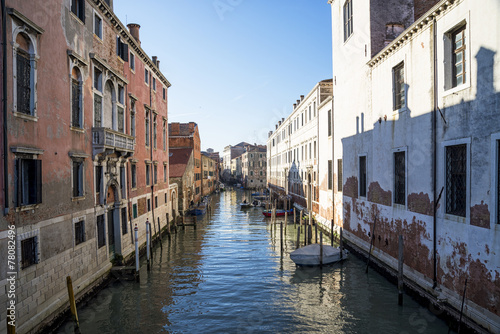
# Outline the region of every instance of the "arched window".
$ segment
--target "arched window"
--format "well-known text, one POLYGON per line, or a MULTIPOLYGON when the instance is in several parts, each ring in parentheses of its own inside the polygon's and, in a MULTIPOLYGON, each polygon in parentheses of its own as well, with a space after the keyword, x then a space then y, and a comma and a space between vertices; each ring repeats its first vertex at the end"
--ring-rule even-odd
POLYGON ((83 82, 81 72, 78 67, 74 66, 72 70, 71 77, 71 126, 77 128, 83 128, 83 91, 82 86, 83 82))
POLYGON ((21 29, 21 31, 15 33, 14 54, 14 69, 15 73, 14 80, 14 112, 26 115, 36 116, 36 61, 36 51, 33 42, 36 39, 33 39, 21 29))

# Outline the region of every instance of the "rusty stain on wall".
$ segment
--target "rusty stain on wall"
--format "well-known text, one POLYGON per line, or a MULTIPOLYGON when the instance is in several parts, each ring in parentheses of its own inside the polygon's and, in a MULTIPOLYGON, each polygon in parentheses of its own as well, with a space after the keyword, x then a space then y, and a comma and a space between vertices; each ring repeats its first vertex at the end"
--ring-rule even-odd
POLYGON ((428 194, 425 194, 422 192, 418 193, 412 193, 408 195, 408 210, 413 212, 431 216, 433 215, 433 204, 430 199, 428 194))
POLYGON ((481 200, 481 204, 478 204, 470 208, 470 217, 471 215, 470 221, 471 225, 472 225, 484 228, 490 228, 490 213, 488 209, 488 205, 483 203, 485 202, 481 200))
POLYGON ((384 191, 378 182, 373 182, 369 184, 368 193, 368 201, 379 204, 390 206, 392 205, 392 194, 390 190, 386 191, 384 191))

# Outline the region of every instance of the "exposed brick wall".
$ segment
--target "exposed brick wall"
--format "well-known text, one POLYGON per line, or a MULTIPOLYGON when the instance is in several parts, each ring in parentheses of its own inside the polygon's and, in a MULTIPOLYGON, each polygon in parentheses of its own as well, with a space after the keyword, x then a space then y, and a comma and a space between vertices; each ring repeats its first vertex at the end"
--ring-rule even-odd
POLYGON ((438 0, 414 0, 414 20, 416 21, 436 4, 440 1, 438 0))

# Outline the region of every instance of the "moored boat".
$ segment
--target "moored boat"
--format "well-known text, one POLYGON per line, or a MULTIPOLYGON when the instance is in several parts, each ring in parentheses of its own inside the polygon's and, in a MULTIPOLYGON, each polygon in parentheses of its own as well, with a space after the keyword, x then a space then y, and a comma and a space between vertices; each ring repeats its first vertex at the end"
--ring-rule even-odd
POLYGON ((299 248, 294 251, 290 253, 290 257, 295 264, 303 266, 311 266, 326 265, 341 261, 347 258, 348 251, 344 249, 341 253, 340 248, 337 248, 327 245, 312 244, 307 246, 299 248), (323 247, 322 262, 320 255, 320 247, 323 247))
MULTIPOLYGON (((285 216, 285 213, 292 214, 293 214, 293 209, 289 209, 291 210, 276 210, 276 216, 285 216)), ((273 216, 272 215, 272 210, 264 210, 263 212, 264 216, 269 217, 273 216)))

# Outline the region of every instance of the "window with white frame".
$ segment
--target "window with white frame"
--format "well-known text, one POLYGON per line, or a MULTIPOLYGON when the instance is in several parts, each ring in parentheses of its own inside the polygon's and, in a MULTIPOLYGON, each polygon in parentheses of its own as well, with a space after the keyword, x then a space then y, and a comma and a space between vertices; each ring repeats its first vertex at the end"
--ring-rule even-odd
POLYGON ((27 29, 23 26, 14 28, 13 59, 13 70, 16 75, 13 75, 14 85, 14 112, 24 115, 32 116, 36 116, 36 112, 37 96, 36 92, 37 72, 37 61, 38 57, 37 50, 37 36, 33 33, 28 33, 29 29, 27 29))
POLYGON ((460 145, 446 146, 445 149, 446 158, 445 162, 446 171, 445 175, 446 197, 446 213, 448 214, 465 217, 466 213, 467 183, 467 144, 458 144, 460 145))
POLYGON ((119 35, 116 38, 116 53, 122 60, 126 62, 129 60, 128 55, 129 57, 129 53, 128 44, 122 41, 119 35))
POLYGON ((125 131, 125 121, 124 116, 125 118, 124 111, 124 87, 120 85, 118 87, 118 93, 117 114, 117 131, 124 133, 125 131))
POLYGON ((94 84, 94 127, 102 127, 102 84, 103 76, 102 71, 98 68, 94 66, 93 76, 94 76, 93 80, 94 84))
POLYGON ((452 86, 455 87, 460 85, 466 82, 466 48, 465 29, 465 25, 456 30, 451 34, 452 42, 452 51, 453 49, 452 57, 453 61, 452 62, 452 86))
POLYGON ((32 205, 38 204, 42 202, 42 161, 37 159, 33 159, 31 155, 20 155, 15 161, 16 169, 15 173, 16 179, 16 199, 17 207, 32 205))
POLYGON ((85 0, 71 0, 71 12, 76 16, 84 23, 85 23, 85 0))
POLYGON ((149 186, 150 184, 150 164, 148 163, 146 163, 146 185, 149 186))
POLYGON ((352 4, 353 0, 348 0, 344 3, 343 10, 344 30, 344 42, 350 37, 353 32, 353 6, 352 4))
POLYGON ((132 99, 131 103, 130 120, 130 124, 131 130, 130 128, 131 134, 130 132, 131 136, 135 137, 136 133, 135 128, 136 130, 136 115, 135 104, 135 100, 132 99))
POLYGON ((405 205, 406 193, 406 170, 405 151, 399 152, 394 152, 394 203, 396 204, 405 205))
POLYGON ((132 51, 131 53, 130 51, 129 60, 129 65, 131 70, 134 71, 135 71, 135 56, 132 51))
POLYGON ((136 187, 137 189, 137 165, 134 163, 132 163, 131 166, 131 188, 135 189, 136 187))
POLYGON ((153 146, 155 150, 157 147, 157 116, 156 113, 153 117, 153 146))
POLYGON ((145 146, 148 147, 149 147, 150 143, 150 120, 151 112, 148 110, 146 110, 145 121, 145 146))
POLYGON ((105 224, 105 218, 104 214, 97 216, 97 238, 98 248, 104 247, 106 244, 105 224))
POLYGON ((401 63, 394 67, 392 73, 393 71, 393 110, 400 110, 406 106, 405 86, 404 75, 404 62, 401 63))
POLYGON ((145 69, 144 75, 144 79, 146 84, 149 85, 149 73, 148 69, 145 69))
POLYGON ((163 141, 163 150, 166 151, 167 145, 167 135, 166 137, 167 131, 167 122, 164 118, 163 123, 162 137, 163 141))
POLYGON ((80 220, 76 222, 75 222, 74 226, 75 246, 82 243, 86 241, 85 232, 85 222, 84 220, 80 220))
POLYGON ((102 40, 103 36, 103 29, 102 18, 96 13, 94 13, 94 35, 98 37, 98 38, 102 40))

